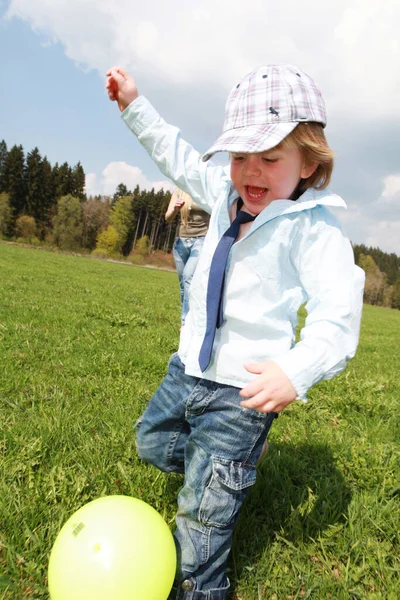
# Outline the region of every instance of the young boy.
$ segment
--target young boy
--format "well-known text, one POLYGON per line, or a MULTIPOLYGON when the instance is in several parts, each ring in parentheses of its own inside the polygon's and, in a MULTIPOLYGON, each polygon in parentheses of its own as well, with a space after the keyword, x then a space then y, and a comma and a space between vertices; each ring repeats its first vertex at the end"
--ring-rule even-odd
POLYGON ((117 101, 124 120, 163 172, 211 214, 210 225, 190 291, 190 310, 183 327, 178 352, 171 357, 167 374, 137 425, 137 446, 140 457, 164 470, 186 474, 178 499, 176 541, 179 561, 177 598, 187 600, 223 600, 230 585, 225 573, 234 524, 246 495, 256 478, 256 464, 275 416, 297 398, 305 401, 308 388, 341 372, 356 350, 361 316, 364 274, 354 263, 352 248, 327 206, 345 206, 344 200, 328 191, 334 158, 323 133, 326 117, 323 97, 310 77, 295 66, 262 66, 244 77, 229 94, 223 134, 203 157, 181 138, 179 130, 167 124, 143 96, 139 96, 134 81, 122 68, 114 67, 106 74, 109 99, 117 101), (229 151, 231 167, 230 179, 223 168, 206 162, 215 152, 229 151), (299 343, 294 343, 298 308, 305 302, 308 314, 299 343))

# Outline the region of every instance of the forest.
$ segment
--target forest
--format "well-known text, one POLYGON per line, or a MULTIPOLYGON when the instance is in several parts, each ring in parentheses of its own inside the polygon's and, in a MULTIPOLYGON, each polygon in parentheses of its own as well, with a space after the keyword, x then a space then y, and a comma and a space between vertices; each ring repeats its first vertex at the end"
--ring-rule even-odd
MULTIPOLYGON (((89 253, 100 258, 125 258, 137 264, 160 262, 160 255, 170 255, 178 221, 167 224, 164 217, 170 198, 170 192, 139 189, 129 190, 124 183, 120 183, 112 197, 99 196, 87 197, 85 190, 85 171, 79 162, 73 167, 67 163, 51 165, 46 156, 42 156, 37 147, 26 153, 21 145, 15 145, 8 150, 6 140, 1 140, 0 145, 0 239, 31 244, 35 246, 46 246, 66 251, 89 253)), ((393 253, 389 254, 377 248, 366 247, 362 244, 353 244, 356 263, 366 271, 366 283, 364 297, 366 303, 400 310, 400 257, 393 253)))

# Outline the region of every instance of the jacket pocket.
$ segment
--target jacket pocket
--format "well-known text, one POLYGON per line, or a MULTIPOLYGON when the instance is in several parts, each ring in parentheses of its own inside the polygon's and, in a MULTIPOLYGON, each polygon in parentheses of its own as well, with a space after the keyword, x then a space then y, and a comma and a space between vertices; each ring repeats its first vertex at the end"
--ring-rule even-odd
POLYGON ((199 521, 206 525, 218 527, 225 527, 233 524, 239 512, 239 510, 250 488, 256 481, 256 468, 239 462, 230 461, 214 457, 212 457, 212 473, 201 502, 199 510, 199 521))

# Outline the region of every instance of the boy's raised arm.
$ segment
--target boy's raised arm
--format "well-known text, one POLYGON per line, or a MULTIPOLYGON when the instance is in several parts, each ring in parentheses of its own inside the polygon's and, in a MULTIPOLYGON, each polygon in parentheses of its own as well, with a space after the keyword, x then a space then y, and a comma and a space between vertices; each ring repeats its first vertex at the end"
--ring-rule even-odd
POLYGON ((117 102, 125 123, 134 134, 164 175, 171 179, 177 187, 185 191, 192 197, 196 204, 209 213, 220 196, 227 197, 230 191, 231 183, 229 176, 222 167, 214 165, 210 161, 204 163, 201 156, 189 143, 182 139, 180 130, 176 127, 165 122, 150 103, 144 96, 139 95, 135 81, 122 67, 112 67, 107 73, 106 89, 110 100, 117 102))

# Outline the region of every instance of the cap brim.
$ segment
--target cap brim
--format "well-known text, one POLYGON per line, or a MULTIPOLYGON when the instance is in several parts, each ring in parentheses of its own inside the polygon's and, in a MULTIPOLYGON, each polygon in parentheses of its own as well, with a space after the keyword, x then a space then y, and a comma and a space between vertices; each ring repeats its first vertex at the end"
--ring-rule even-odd
POLYGON ((297 120, 296 122, 256 125, 228 130, 224 132, 207 152, 202 155, 202 160, 207 162, 216 152, 233 152, 252 153, 263 152, 271 149, 278 145, 283 139, 293 131, 298 124, 297 120))

